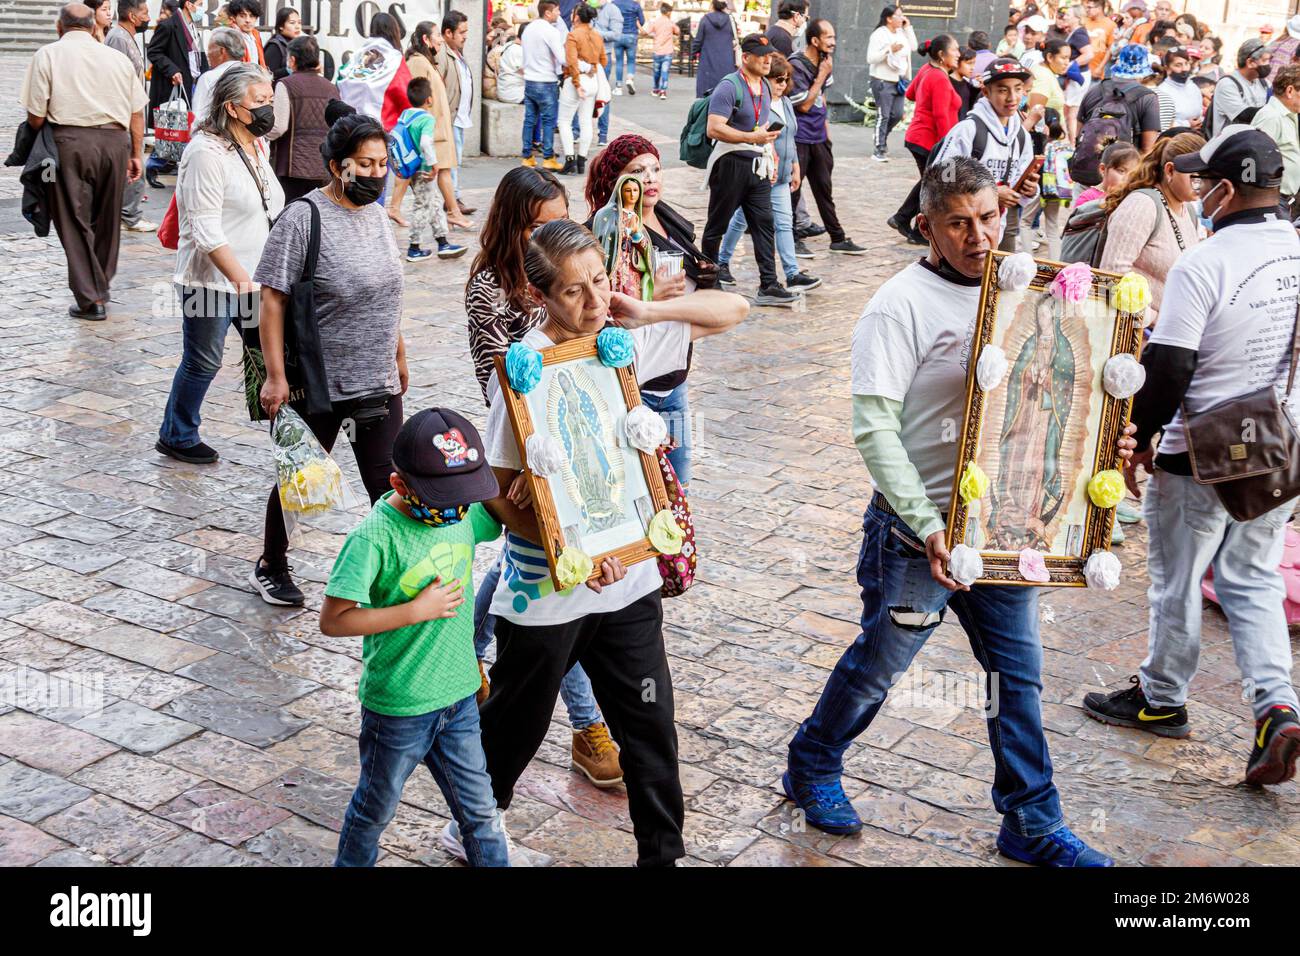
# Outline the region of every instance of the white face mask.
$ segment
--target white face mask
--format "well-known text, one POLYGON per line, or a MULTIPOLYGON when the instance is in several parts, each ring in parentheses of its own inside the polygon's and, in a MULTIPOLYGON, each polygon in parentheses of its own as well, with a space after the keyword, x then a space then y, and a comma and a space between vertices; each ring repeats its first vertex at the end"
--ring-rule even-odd
POLYGON ((1216 218, 1221 207, 1222 203, 1212 211, 1206 207, 1208 199, 1223 186, 1226 180, 1222 180, 1207 193, 1201 197, 1201 216, 1212 221, 1216 218))

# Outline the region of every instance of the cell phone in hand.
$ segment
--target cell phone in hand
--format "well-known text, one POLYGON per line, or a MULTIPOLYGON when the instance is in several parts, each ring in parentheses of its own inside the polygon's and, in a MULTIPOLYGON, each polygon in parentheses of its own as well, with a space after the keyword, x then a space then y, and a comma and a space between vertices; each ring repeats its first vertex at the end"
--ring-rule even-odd
POLYGON ((779 132, 784 129, 784 124, 780 121, 774 121, 769 124, 767 128, 769 132, 779 132))
POLYGON ((1043 167, 1045 162, 1045 157, 1040 155, 1034 158, 1019 179, 1014 187, 1015 191, 1019 192, 1030 178, 1037 175, 1043 167))

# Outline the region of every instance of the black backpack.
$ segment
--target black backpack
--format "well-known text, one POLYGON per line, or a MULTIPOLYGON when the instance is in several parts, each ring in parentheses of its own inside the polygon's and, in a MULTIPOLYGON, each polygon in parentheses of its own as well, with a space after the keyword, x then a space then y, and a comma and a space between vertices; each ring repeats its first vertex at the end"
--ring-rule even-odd
MULTIPOLYGON (((1212 138, 1215 132, 1214 127, 1215 103, 1217 96, 1217 83, 1215 92, 1212 96, 1211 101, 1203 120, 1202 132, 1206 139, 1212 138)), ((1231 80, 1238 88, 1243 98, 1246 94, 1246 88, 1238 75, 1234 74, 1227 74, 1225 78, 1231 80)), ((1249 106, 1247 110, 1235 117, 1229 118, 1229 124, 1237 122, 1245 112, 1257 109, 1249 106)))
MULTIPOLYGON (((981 162, 986 149, 989 135, 988 127, 976 118, 970 118, 975 128, 969 159, 981 162)), ((1012 159, 1017 158, 1025 153, 1027 149, 1032 151, 1032 143, 1029 135, 1022 125, 1017 133, 1016 147, 1012 155, 1012 159)), ((941 151, 941 147, 946 140, 946 135, 931 151, 927 159, 927 168, 934 163, 936 157, 941 151)), ((1009 161, 1009 169, 1015 164, 1009 161)))
POLYGON ((1115 142, 1133 143, 1133 121, 1129 106, 1145 95, 1156 95, 1153 91, 1140 87, 1125 90, 1111 80, 1103 80, 1100 86, 1100 100, 1080 128, 1074 153, 1069 164, 1070 173, 1075 182, 1087 186, 1097 186, 1101 183, 1100 160, 1105 148, 1115 142), (1127 94, 1131 92, 1137 93, 1131 99, 1127 94))

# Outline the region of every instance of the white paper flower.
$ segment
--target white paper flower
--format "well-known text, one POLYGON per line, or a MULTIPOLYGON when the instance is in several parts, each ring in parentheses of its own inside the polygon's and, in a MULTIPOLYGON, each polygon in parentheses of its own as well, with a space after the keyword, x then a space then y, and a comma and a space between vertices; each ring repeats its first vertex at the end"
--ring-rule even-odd
POLYGON ((1085 563, 1084 574, 1087 585, 1091 588, 1096 588, 1107 591, 1113 590, 1118 586, 1122 570, 1120 561, 1112 552, 1101 550, 1097 550, 1092 553, 1085 563))
POLYGON ((1008 360, 1003 349, 994 345, 985 345, 980 353, 976 368, 976 377, 981 390, 988 392, 996 388, 1001 384, 1008 368, 1008 360))
POLYGON ((1004 259, 998 270, 998 283, 1001 290, 1014 291, 1026 289, 1037 272, 1037 266, 1032 256, 1027 253, 1016 253, 1004 259))
POLYGON ((624 421, 624 428, 629 443, 640 451, 651 454, 667 440, 667 426, 662 416, 643 405, 637 405, 626 414, 624 421))
POLYGON ((960 584, 967 586, 971 585, 983 575, 983 563, 980 553, 975 549, 963 544, 957 544, 951 551, 949 561, 949 571, 952 578, 960 584))
POLYGON ((1130 354, 1119 354, 1108 359, 1103 369, 1103 382, 1106 392, 1117 399, 1127 399, 1136 394, 1142 387, 1146 379, 1146 372, 1142 365, 1130 354))
POLYGON ((564 449, 555 438, 536 431, 526 439, 525 450, 529 469, 538 477, 548 477, 557 473, 565 466, 567 459, 564 449))

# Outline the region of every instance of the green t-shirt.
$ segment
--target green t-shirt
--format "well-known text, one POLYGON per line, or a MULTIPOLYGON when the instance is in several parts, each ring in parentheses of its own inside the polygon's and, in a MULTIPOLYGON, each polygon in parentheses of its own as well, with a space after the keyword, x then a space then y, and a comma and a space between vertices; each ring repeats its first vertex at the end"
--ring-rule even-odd
POLYGON ((473 504, 465 518, 456 524, 435 528, 406 516, 387 502, 390 492, 346 539, 331 572, 325 594, 367 607, 389 607, 410 601, 438 575, 445 584, 460 579, 466 596, 455 617, 430 621, 363 637, 363 670, 357 694, 364 707, 388 716, 415 716, 443 709, 477 692, 481 682, 473 645, 473 606, 472 567, 476 544, 499 538, 502 529, 481 504, 473 504))

